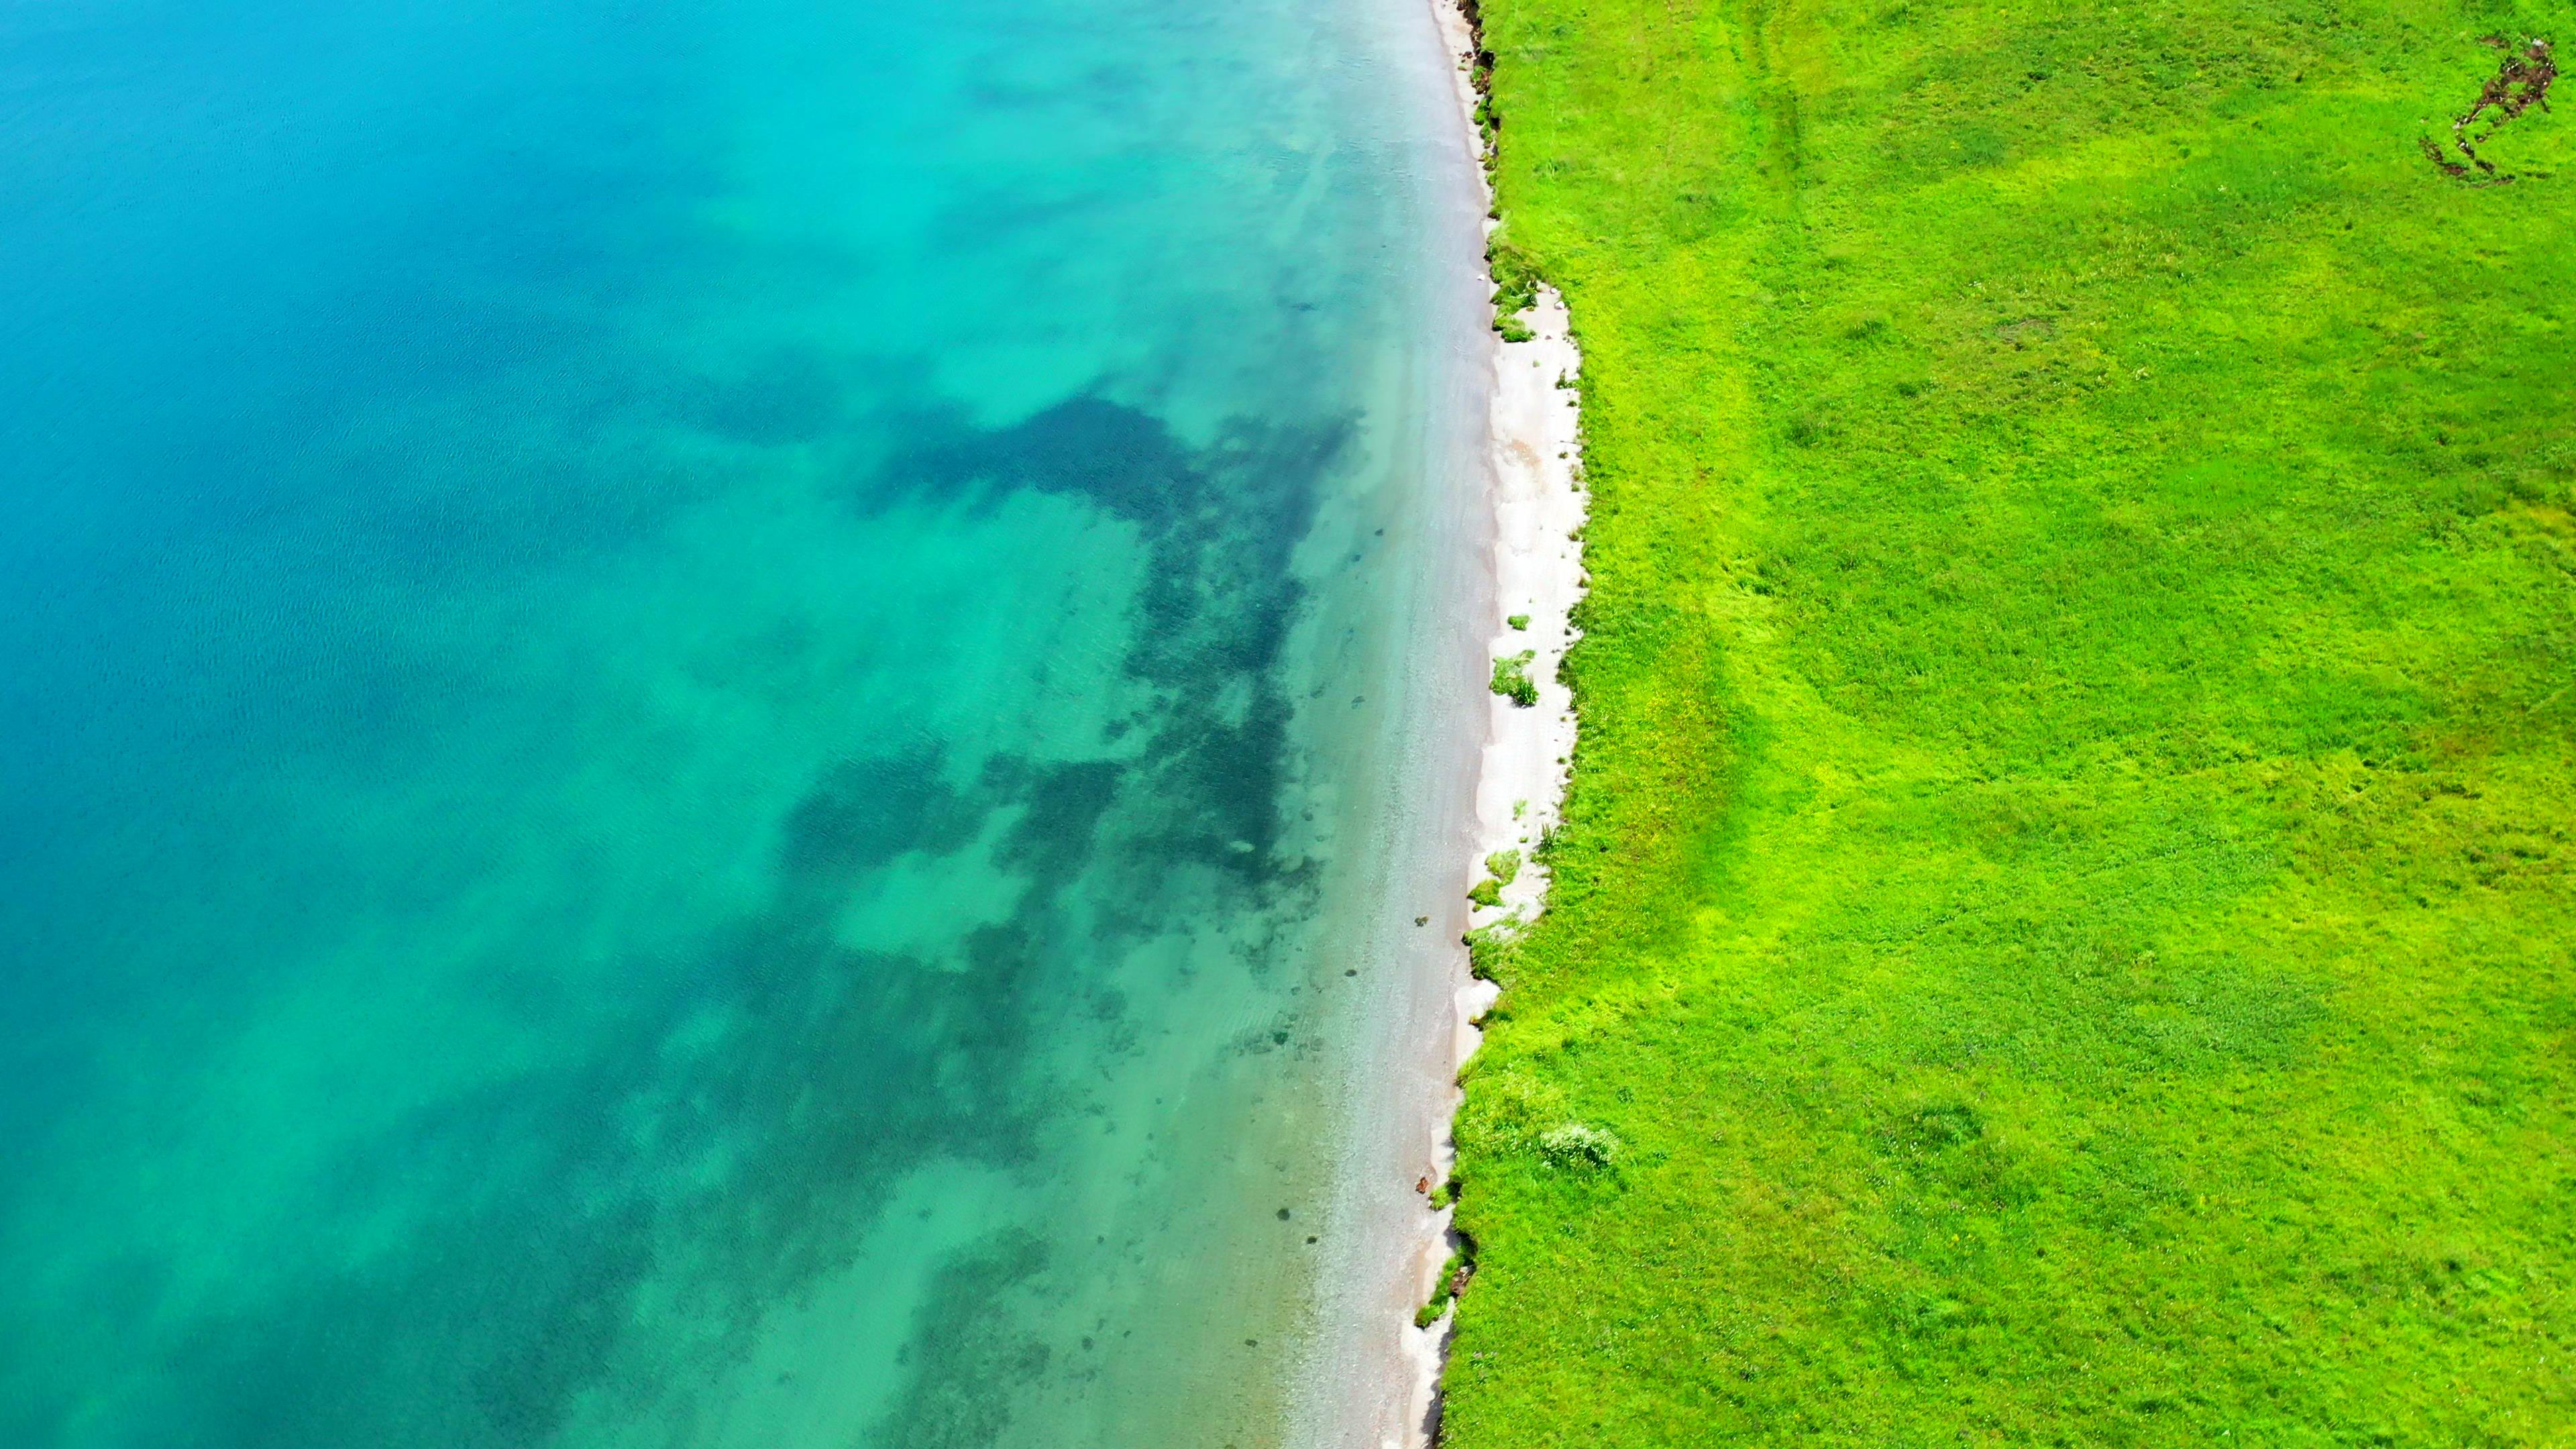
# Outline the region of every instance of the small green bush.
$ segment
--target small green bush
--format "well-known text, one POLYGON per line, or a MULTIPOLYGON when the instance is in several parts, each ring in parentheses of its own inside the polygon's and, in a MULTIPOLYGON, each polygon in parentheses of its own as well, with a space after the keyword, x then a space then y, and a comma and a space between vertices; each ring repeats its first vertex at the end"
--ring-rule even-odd
POLYGON ((1507 620, 1509 627, 1517 631, 1524 631, 1529 627, 1530 617, 1527 613, 1511 615, 1507 620))
POLYGON ((1514 883, 1523 860, 1518 850, 1504 850, 1487 856, 1485 863, 1489 878, 1478 883, 1468 894, 1468 898, 1478 906, 1490 909, 1500 905, 1500 890, 1514 883))
POLYGON ((1464 1251, 1452 1253, 1441 1270, 1430 1300, 1417 1312, 1414 1325, 1418 1328, 1428 1328, 1442 1316, 1469 1274, 1466 1270, 1467 1261, 1464 1251))
POLYGON ((1526 671, 1535 658, 1535 651, 1525 650, 1516 655, 1495 659, 1490 686, 1493 693, 1508 698, 1518 707, 1532 707, 1537 701, 1537 687, 1526 671))
POLYGON ((1618 1154, 1621 1144, 1613 1133, 1578 1122, 1567 1122, 1542 1134, 1538 1143, 1541 1156, 1553 1166, 1568 1170, 1596 1170, 1608 1167, 1618 1154))
POLYGON ((1471 975, 1502 985, 1501 971, 1517 942, 1522 922, 1516 915, 1468 931, 1461 939, 1468 949, 1471 975))
POLYGON ((1488 243, 1487 257, 1495 288, 1493 302, 1499 318, 1512 318, 1536 304, 1539 276, 1529 253, 1498 235, 1488 243))

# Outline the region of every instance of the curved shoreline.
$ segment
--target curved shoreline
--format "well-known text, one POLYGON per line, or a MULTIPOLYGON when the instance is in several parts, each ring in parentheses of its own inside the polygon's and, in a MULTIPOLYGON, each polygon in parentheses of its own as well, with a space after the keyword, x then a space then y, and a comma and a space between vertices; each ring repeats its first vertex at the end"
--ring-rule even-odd
MULTIPOLYGON (((1496 661, 1527 653, 1526 675, 1537 691, 1530 706, 1492 693, 1475 787, 1475 846, 1467 866, 1470 883, 1488 880, 1488 862, 1508 851, 1518 863, 1469 917, 1470 929, 1517 932, 1544 910, 1548 871, 1536 848, 1558 824, 1575 745, 1577 718, 1571 691, 1559 677, 1564 656, 1580 636, 1571 616, 1587 587, 1581 538, 1589 504, 1581 482, 1580 355, 1562 294, 1542 282, 1521 319, 1526 336, 1501 335, 1502 316, 1496 318, 1485 469, 1493 516, 1494 621, 1488 652, 1496 661)), ((1468 951, 1452 955, 1454 1013, 1446 1100, 1436 1109, 1441 1128, 1435 1162, 1420 1184, 1435 1205, 1423 1218, 1412 1247, 1412 1304, 1449 1299, 1428 1326, 1404 1325, 1405 1434, 1383 1440, 1383 1449, 1427 1449, 1438 1437, 1440 1382, 1456 1314, 1454 1289, 1463 1290, 1473 1270, 1472 1256, 1446 1285, 1440 1279, 1454 1255, 1470 1248, 1454 1229, 1446 1189, 1455 1167, 1454 1118, 1464 1096, 1457 1077, 1482 1040, 1478 1024, 1495 1003, 1500 988, 1471 972, 1468 951)), ((1483 121, 1486 65, 1475 0, 1432 0, 1441 35, 1450 57, 1463 136, 1475 155, 1489 244, 1499 225, 1493 202, 1493 140, 1483 121)), ((1485 284, 1496 283, 1488 259, 1485 284)))

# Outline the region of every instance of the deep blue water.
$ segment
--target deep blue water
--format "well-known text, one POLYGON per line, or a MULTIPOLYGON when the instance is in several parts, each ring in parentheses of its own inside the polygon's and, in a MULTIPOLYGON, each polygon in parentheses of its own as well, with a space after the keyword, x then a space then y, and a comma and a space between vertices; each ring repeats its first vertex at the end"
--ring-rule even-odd
POLYGON ((1435 47, 1415 0, 884 0, 868 5, 62 0, 0 9, 0 1196, 0 1444, 20 1446, 1262 1445, 1280 1440, 1288 1348, 1321 1333, 1313 1237, 1367 979, 1343 974, 1407 870, 1402 800, 1442 689, 1421 683, 1460 553, 1461 482, 1441 465, 1472 308, 1457 264, 1475 242, 1435 47))

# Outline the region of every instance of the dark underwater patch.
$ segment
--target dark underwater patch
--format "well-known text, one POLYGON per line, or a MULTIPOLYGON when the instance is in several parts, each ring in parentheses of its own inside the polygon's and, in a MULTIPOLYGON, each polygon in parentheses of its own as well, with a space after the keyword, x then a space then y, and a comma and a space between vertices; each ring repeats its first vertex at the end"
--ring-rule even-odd
POLYGON ((1349 417, 1291 426, 1237 421, 1206 446, 1194 448, 1148 411, 1083 394, 1001 429, 978 429, 953 417, 915 419, 921 442, 899 454, 854 495, 866 507, 920 495, 990 501, 1017 489, 1078 498, 1136 525, 1153 559, 1144 593, 1136 602, 1123 672, 1163 693, 1158 718, 1136 723, 1151 732, 1139 792, 1161 803, 1163 847, 1249 876, 1262 872, 1276 842, 1290 704, 1275 673, 1305 593, 1290 567, 1294 551, 1313 526, 1317 503, 1356 429, 1349 417), (1250 707, 1230 713, 1223 701, 1248 687, 1250 707))
POLYGON ((964 1253, 941 1270, 935 1287, 917 1313, 904 1359, 911 1371, 908 1385, 895 1407, 859 1443, 922 1449, 981 1449, 996 1442, 1008 1424, 1013 1392, 1043 1375, 1053 1357, 1048 1344, 1014 1330, 1014 1318, 1005 1308, 1007 1294, 1027 1286, 1047 1264, 1045 1244, 1024 1233, 1004 1233, 964 1253))
POLYGON ((913 849, 945 854, 967 843, 976 830, 981 813, 941 781, 938 754, 920 750, 897 758, 850 758, 826 773, 789 814, 782 828, 780 871, 791 882, 821 877, 847 885, 852 879, 913 849))
MULTIPOLYGON (((609 1382, 682 1441, 713 1370, 750 1352, 765 1312, 848 1264, 903 1176, 933 1160, 1022 1167, 1049 1116, 1079 1109, 1079 1094, 1030 1076, 1031 1040, 1059 1013, 1115 1022, 1123 1000, 1100 980, 1137 942, 1170 927, 1160 893, 1178 870, 1215 883, 1229 917, 1286 916, 1309 906, 1312 879, 1277 862, 1289 707, 1277 669, 1303 593, 1288 566, 1350 427, 1236 428, 1208 448, 1187 447, 1147 412, 1081 397, 998 432, 941 427, 866 491, 990 494, 1021 488, 1079 496, 1138 525, 1154 560, 1119 668, 1156 700, 1118 730, 1116 759, 992 759, 960 781, 940 752, 854 753, 821 773, 777 825, 771 902, 730 929, 617 974, 636 991, 608 1048, 442 1103, 347 1153, 304 1209, 320 1224, 362 1221, 373 1203, 422 1197, 452 1205, 396 1251, 361 1263, 292 1264, 293 1288, 245 1316, 203 1318, 153 1368, 158 1403, 140 1416, 170 1443, 324 1449, 357 1443, 479 1449, 537 1443, 565 1425, 583 1393, 609 1382), (951 854, 982 837, 1021 884, 1008 919, 964 928, 941 959, 853 950, 835 938, 838 916, 902 853, 951 854), (657 1304, 680 1291, 699 1336, 645 1364, 634 1328, 648 1283, 657 1304), (724 1024, 718 1039, 676 1051, 711 1019, 724 1024)), ((1041 1280, 1048 1258, 1036 1238, 995 1239, 944 1270, 917 1320, 899 1403, 869 1441, 939 1448, 990 1444, 1006 1424, 995 1387, 1045 1373, 1050 1354, 993 1305, 1041 1280)))

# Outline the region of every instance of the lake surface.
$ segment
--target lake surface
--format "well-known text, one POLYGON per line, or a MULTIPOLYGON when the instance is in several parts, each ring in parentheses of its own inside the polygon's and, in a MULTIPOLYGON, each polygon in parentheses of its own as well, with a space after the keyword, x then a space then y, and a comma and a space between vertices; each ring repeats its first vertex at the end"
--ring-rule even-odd
POLYGON ((1457 607, 1477 589, 1475 206, 1439 48, 1420 0, 895 0, 737 4, 64 0, 0 14, 0 1259, 0 1443, 16 1446, 1139 1446, 1283 1443, 1300 1375, 1349 1331, 1347 1170, 1377 1057, 1417 1038, 1405 933, 1446 889, 1479 663, 1457 607))

